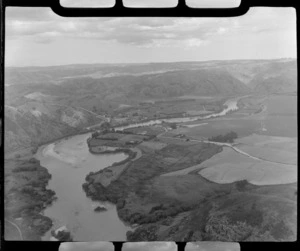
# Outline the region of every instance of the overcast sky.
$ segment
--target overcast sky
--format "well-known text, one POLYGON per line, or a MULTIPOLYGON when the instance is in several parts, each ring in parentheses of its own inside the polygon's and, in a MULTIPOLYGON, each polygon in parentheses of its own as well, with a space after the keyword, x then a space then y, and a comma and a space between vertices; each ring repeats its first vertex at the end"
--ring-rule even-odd
POLYGON ((114 246, 112 243, 108 242, 64 242, 66 243, 61 243, 61 244, 58 251, 114 251, 114 246))
POLYGON ((294 8, 273 8, 267 7, 253 8, 243 16, 228 18, 65 18, 54 14, 50 8, 32 8, 8 7, 6 11, 6 25, 5 60, 6 66, 41 66, 71 64, 98 63, 131 63, 216 60, 237 59, 262 59, 296 57, 296 16, 294 8))

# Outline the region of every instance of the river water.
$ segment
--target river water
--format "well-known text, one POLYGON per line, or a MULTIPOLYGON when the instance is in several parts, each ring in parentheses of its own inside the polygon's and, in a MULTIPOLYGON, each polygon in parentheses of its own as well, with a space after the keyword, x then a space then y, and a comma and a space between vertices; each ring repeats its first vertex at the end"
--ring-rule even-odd
POLYGON ((223 105, 227 107, 219 113, 215 113, 203 116, 197 116, 189 117, 175 118, 165 119, 151 120, 146 122, 131 124, 125 126, 121 126, 115 127, 116 132, 117 131, 122 131, 126 129, 142 126, 149 126, 153 125, 162 124, 163 122, 176 123, 183 123, 206 119, 213 118, 226 115, 228 112, 238 110, 237 102, 242 97, 236 98, 235 98, 227 100, 223 105))
MULTIPOLYGON (((117 216, 116 208, 113 204, 94 202, 87 197, 82 188, 86 175, 92 171, 97 171, 111 165, 111 164, 125 159, 126 155, 122 153, 113 155, 94 155, 89 153, 87 143, 87 138, 91 136, 90 134, 78 135, 64 139, 46 146, 40 147, 35 157, 41 161, 41 165, 47 168, 52 177, 47 188, 54 190, 58 199, 49 207, 44 211, 44 215, 50 217, 53 221, 54 225, 53 230, 65 225, 71 233, 75 241, 95 241, 99 240, 126 241, 126 232, 131 229, 123 223, 117 216), (100 205, 104 205, 108 210, 104 212, 94 212, 94 208, 100 205)), ((43 238, 43 240, 50 240, 51 235, 49 231, 43 238)))
MULTIPOLYGON (((58 199, 49 207, 44 211, 44 215, 50 217, 53 221, 54 225, 53 230, 66 225, 73 237, 74 241, 108 241, 126 241, 126 232, 131 228, 123 223, 118 217, 115 205, 107 203, 94 202, 87 198, 82 186, 88 173, 92 171, 94 172, 109 166, 115 162, 119 162, 127 157, 123 153, 111 155, 94 155, 89 152, 87 144, 87 140, 91 133, 78 135, 63 139, 45 146, 40 147, 35 157, 40 160, 41 165, 47 168, 52 177, 47 188, 54 190, 58 199), (94 212, 94 208, 100 205, 105 206, 108 210, 104 212, 94 212)), ((126 126, 114 128, 117 130, 122 130, 133 127, 160 124, 163 122, 168 122, 181 123, 211 118, 226 115, 229 111, 238 110, 237 103, 238 98, 227 100, 224 104, 227 107, 221 112, 204 116, 152 120, 144 123, 133 124, 126 126)), ((51 236, 50 231, 43 237, 43 240, 50 240, 51 236)))

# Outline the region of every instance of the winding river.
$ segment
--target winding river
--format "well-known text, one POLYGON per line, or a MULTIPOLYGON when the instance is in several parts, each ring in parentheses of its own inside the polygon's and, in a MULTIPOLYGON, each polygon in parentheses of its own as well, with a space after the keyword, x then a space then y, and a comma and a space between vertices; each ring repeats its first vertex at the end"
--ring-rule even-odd
POLYGON ((183 123, 213 118, 223 116, 227 114, 228 112, 238 110, 237 102, 241 97, 237 97, 239 98, 235 98, 227 100, 224 104, 225 108, 221 112, 217 113, 215 113, 203 116, 183 117, 179 118, 159 119, 155 120, 151 120, 146 122, 131 124, 125 126, 121 126, 115 127, 116 132, 117 131, 122 131, 126 129, 143 126, 150 126, 154 125, 161 124, 164 122, 175 123, 183 123))
MULTIPOLYGON (((106 241, 126 241, 126 232, 131 229, 121 221, 118 216, 114 204, 94 202, 87 198, 85 193, 82 188, 86 175, 92 171, 97 171, 111 165, 112 163, 121 161, 127 157, 123 153, 111 155, 94 155, 89 152, 87 144, 87 138, 90 137, 90 133, 66 138, 39 148, 35 158, 40 159, 41 165, 47 168, 52 177, 47 188, 54 190, 58 199, 49 207, 44 211, 44 215, 52 219, 54 224, 53 229, 66 226, 73 236, 74 241, 97 241, 101 240, 106 241), (105 206, 108 210, 104 212, 94 212, 95 207, 100 205, 105 206)), ((238 110, 237 103, 239 98, 229 99, 224 105, 227 107, 221 112, 203 116, 190 117, 153 120, 143 123, 133 124, 126 126, 114 128, 117 130, 122 130, 133 127, 160 124, 164 122, 168 122, 181 123, 211 118, 226 115, 229 111, 238 110)), ((43 240, 51 240, 51 229, 43 238, 43 240)))
MULTIPOLYGON (((47 168, 52 177, 47 188, 54 190, 58 199, 49 207, 44 211, 44 215, 50 217, 53 221, 54 225, 53 230, 65 225, 71 233, 75 241, 95 241, 99 240, 126 241, 126 232, 131 229, 123 223, 117 216, 116 208, 113 204, 94 202, 87 197, 82 188, 86 175, 92 171, 97 171, 111 165, 112 163, 121 161, 127 157, 123 154, 107 155, 92 155, 88 150, 87 139, 91 135, 90 134, 77 135, 39 148, 35 157, 41 161, 41 165, 47 168), (105 206, 108 210, 104 212, 94 212, 94 208, 100 205, 105 206)), ((50 230, 43 238, 43 240, 51 240, 50 230)))

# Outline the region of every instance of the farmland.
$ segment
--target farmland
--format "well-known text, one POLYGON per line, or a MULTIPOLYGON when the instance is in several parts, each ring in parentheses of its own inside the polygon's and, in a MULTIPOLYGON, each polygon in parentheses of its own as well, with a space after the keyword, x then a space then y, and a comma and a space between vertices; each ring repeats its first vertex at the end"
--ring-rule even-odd
MULTIPOLYGON (((297 139, 292 137, 296 133, 291 126, 288 138, 284 132, 282 137, 277 135, 280 131, 276 131, 266 123, 266 131, 262 127, 262 118, 267 119, 272 115, 273 106, 278 102, 268 102, 269 98, 252 99, 248 96, 237 112, 229 114, 223 117, 186 123, 180 125, 196 125, 192 127, 182 127, 158 133, 151 139, 143 139, 133 147, 140 149, 142 154, 140 158, 128 163, 126 167, 120 166, 121 171, 116 179, 107 185, 103 185, 93 174, 87 177, 87 183, 83 185, 87 195, 96 200, 112 202, 117 205, 118 214, 121 219, 137 227, 127 233, 127 238, 132 241, 155 240, 174 240, 178 241, 191 240, 247 241, 276 240, 294 240, 296 228, 295 224, 297 189, 297 139), (200 142, 204 139, 213 138, 219 135, 224 135, 231 131, 237 133, 238 138, 233 140, 232 147, 200 142), (221 230, 225 224, 231 234, 224 234, 221 230), (241 152, 235 151, 234 148, 238 148, 241 152), (264 229, 270 229, 269 233, 264 229)), ((126 137, 118 137, 115 143, 124 146, 124 141, 134 139, 129 133, 126 137)), ((276 115, 278 120, 283 120, 284 116, 276 115)), ((144 133, 143 128, 139 128, 139 133, 144 133)), ((97 143, 106 144, 106 142, 97 141, 97 143)), ((148 126, 153 129, 157 126, 148 126)))

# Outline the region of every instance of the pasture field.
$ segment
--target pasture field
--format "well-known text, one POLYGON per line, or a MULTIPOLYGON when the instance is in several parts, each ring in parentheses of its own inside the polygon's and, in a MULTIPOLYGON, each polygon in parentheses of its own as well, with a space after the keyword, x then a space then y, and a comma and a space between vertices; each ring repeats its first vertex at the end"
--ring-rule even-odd
POLYGON ((181 124, 188 126, 183 128, 181 127, 171 132, 179 135, 181 133, 197 139, 208 138, 233 131, 237 133, 239 137, 243 137, 248 136, 254 133, 262 135, 290 137, 297 137, 297 96, 281 95, 273 95, 271 96, 263 96, 258 98, 248 97, 244 99, 240 99, 244 107, 236 112, 220 118, 204 120, 199 120, 181 124), (264 106, 264 109, 256 114, 253 112, 257 111, 264 106), (252 114, 247 117, 247 113, 252 114))
POLYGON ((223 185, 221 186, 217 184, 209 182, 204 179, 200 176, 196 175, 191 175, 187 174, 189 175, 166 177, 168 176, 161 176, 157 177, 148 185, 147 190, 150 191, 158 197, 163 198, 171 198, 183 202, 189 202, 207 197, 220 192, 224 192, 225 193, 230 191, 231 187, 230 185, 223 185))
POLYGON ((202 164, 199 164, 192 166, 185 169, 180 170, 172 172, 170 172, 160 175, 163 176, 175 176, 186 175, 191 172, 197 170, 202 169, 204 168, 200 165, 202 164))
POLYGON ((123 133, 123 138, 122 136, 119 140, 123 142, 138 141, 142 141, 148 138, 148 136, 137 135, 131 134, 126 135, 126 134, 124 135, 123 133))
POLYGON ((263 132, 260 132, 260 134, 267 135, 276 136, 293 137, 297 137, 297 117, 295 116, 274 115, 273 115, 269 115, 264 119, 266 127, 267 130, 263 132))
POLYGON ((253 135, 235 140, 236 143, 238 143, 238 148, 245 152, 249 153, 253 156, 272 161, 277 162, 291 164, 297 164, 297 138, 279 137, 270 136, 253 134, 253 135))
POLYGON ((285 184, 290 183, 297 182, 297 165, 288 165, 273 163, 252 159, 248 157, 242 155, 236 152, 230 148, 224 147, 222 152, 215 155, 211 158, 207 160, 199 165, 204 168, 198 173, 201 175, 211 181, 218 183, 229 183, 234 182, 240 180, 247 180, 249 183, 257 185, 285 184))
POLYGON ((260 121, 260 123, 263 123, 266 130, 259 131, 259 134, 264 135, 276 136, 289 137, 297 137, 297 96, 285 95, 273 95, 266 98, 263 103, 265 107, 265 111, 256 115, 252 116, 252 119, 260 121))
POLYGON ((201 121, 197 121, 198 126, 186 128, 179 128, 171 132, 179 135, 181 133, 185 135, 196 139, 200 139, 204 138, 206 139, 214 136, 221 135, 228 133, 231 131, 233 131, 237 133, 239 137, 247 136, 259 130, 260 126, 260 121, 251 119, 225 119, 219 120, 201 121))
POLYGON ((123 135, 125 134, 119 133, 111 132, 113 133, 107 133, 103 135, 103 134, 96 137, 96 139, 104 139, 108 138, 115 139, 120 139, 125 136, 123 135))
POLYGON ((128 163, 127 163, 120 165, 116 166, 112 166, 104 170, 100 173, 94 174, 96 175, 91 176, 91 179, 95 181, 94 182, 102 184, 105 187, 107 187, 112 181, 117 179, 117 178, 125 169, 128 163))
POLYGON ((139 134, 144 133, 148 135, 157 135, 164 132, 165 131, 163 127, 158 125, 156 126, 149 126, 141 127, 129 128, 124 131, 129 132, 131 132, 135 134, 139 134))
POLYGON ((285 95, 276 95, 269 97, 266 102, 266 104, 268 109, 267 110, 268 114, 278 114, 284 116, 284 115, 288 115, 297 116, 297 96, 285 95))
POLYGON ((145 141, 143 142, 139 145, 155 150, 159 150, 167 146, 167 145, 168 144, 157 141, 145 141))

